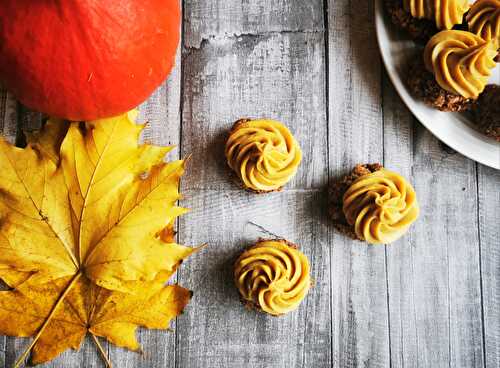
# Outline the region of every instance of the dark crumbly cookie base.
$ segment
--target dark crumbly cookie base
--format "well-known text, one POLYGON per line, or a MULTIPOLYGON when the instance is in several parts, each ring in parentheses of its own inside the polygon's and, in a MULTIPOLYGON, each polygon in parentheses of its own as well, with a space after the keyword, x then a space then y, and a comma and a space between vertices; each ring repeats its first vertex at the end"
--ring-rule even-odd
POLYGON ((230 135, 242 125, 248 122, 252 121, 252 119, 247 118, 243 118, 241 119, 240 119, 235 122, 230 130, 229 135, 230 135))
POLYGON ((473 113, 475 121, 479 130, 488 136, 493 138, 498 142, 500 142, 500 86, 496 85, 487 85, 485 89, 474 104, 473 109, 473 113))
MULTIPOLYGON (((283 187, 282 187, 272 190, 267 191, 263 190, 255 190, 251 188, 246 187, 239 177, 237 173, 235 173, 229 165, 227 166, 231 169, 231 174, 230 176, 235 183, 241 188, 249 192, 259 194, 263 194, 282 191, 283 187)), ((247 118, 243 118, 238 120, 237 120, 233 125, 229 132, 228 137, 236 130, 242 125, 250 121, 252 121, 252 119, 247 118)), ((226 160, 227 162, 227 158, 226 156, 226 160)))
POLYGON ((357 237, 353 226, 348 224, 343 211, 343 196, 354 181, 358 178, 383 169, 382 165, 378 163, 373 164, 357 164, 352 171, 332 184, 329 189, 329 213, 336 229, 340 232, 352 238, 352 239, 363 240, 357 237))
POLYGON ((445 112, 461 112, 471 109, 473 101, 458 95, 449 92, 440 87, 436 81, 434 75, 426 69, 422 58, 417 58, 409 66, 407 77, 407 85, 413 96, 422 100, 426 105, 445 112))
MULTIPOLYGON (((298 249, 297 245, 285 239, 279 238, 259 238, 257 242, 253 245, 245 249, 241 254, 249 250, 263 242, 268 241, 276 241, 284 244, 294 249, 298 249)), ((275 317, 279 317, 283 315, 275 315, 269 314, 262 310, 259 304, 253 301, 244 299, 241 294, 238 293, 240 297, 240 301, 247 309, 252 310, 269 315, 275 317)), ((236 285, 236 279, 235 282, 236 285)))
POLYGON ((385 7, 391 19, 392 23, 409 34, 412 39, 418 43, 425 44, 432 36, 438 32, 438 30, 432 21, 425 19, 418 19, 411 16, 412 15, 404 10, 402 0, 385 0, 385 7))

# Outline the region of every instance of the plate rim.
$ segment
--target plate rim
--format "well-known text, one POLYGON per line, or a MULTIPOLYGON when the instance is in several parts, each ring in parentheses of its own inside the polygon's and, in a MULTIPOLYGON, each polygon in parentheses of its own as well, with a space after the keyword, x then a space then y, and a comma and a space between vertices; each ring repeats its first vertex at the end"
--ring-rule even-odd
MULTIPOLYGON (((458 142, 443 135, 443 133, 427 122, 425 117, 418 111, 412 107, 412 104, 419 103, 410 94, 400 77, 392 69, 392 63, 390 66, 388 55, 390 48, 383 48, 382 44, 389 44, 388 38, 382 39, 382 33, 387 33, 384 17, 385 17, 385 12, 383 0, 375 0, 375 10, 374 14, 375 20, 375 30, 378 48, 383 63, 390 80, 401 99, 412 114, 420 123, 438 139, 456 151, 472 160, 498 170, 500 170, 500 143, 498 143, 498 158, 492 157, 485 157, 474 153, 472 149, 465 147, 458 142)), ((425 109, 435 110, 422 104, 425 109)), ((493 144, 497 143, 493 141, 493 144)))

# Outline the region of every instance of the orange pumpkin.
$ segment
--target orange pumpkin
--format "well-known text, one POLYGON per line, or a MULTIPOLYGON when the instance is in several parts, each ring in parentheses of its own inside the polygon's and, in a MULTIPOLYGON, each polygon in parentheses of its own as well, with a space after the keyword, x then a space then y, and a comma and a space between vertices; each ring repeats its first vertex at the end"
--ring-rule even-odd
POLYGON ((117 115, 133 108, 145 100, 166 78, 173 67, 180 36, 180 22, 181 16, 179 0, 115 0, 111 1, 93 0, 0 0, 0 79, 22 103, 31 108, 51 115, 72 120, 90 120, 117 115))

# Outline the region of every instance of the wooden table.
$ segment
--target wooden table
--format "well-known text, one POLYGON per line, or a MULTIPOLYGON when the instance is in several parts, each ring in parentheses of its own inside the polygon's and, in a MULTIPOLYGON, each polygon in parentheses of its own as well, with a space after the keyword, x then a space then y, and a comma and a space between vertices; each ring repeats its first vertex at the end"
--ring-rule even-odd
MULTIPOLYGON (((184 264, 175 280, 194 291, 194 298, 184 315, 178 318, 171 332, 139 331, 145 354, 140 355, 106 345, 115 367, 231 367, 500 367, 500 172, 476 163, 447 149, 416 121, 400 101, 381 66, 373 26, 373 5, 371 1, 335 0, 185 0, 184 9, 183 41, 177 68, 166 83, 141 107, 142 117, 150 122, 144 138, 158 144, 179 146, 170 158, 192 156, 187 173, 182 183, 183 205, 193 210, 178 221, 179 242, 193 246, 207 241, 210 246, 184 264), (372 246, 352 241, 336 232, 327 219, 327 182, 351 169, 354 164, 377 161, 409 178, 416 188, 423 215, 405 238, 389 246, 372 246), (244 310, 232 283, 232 260, 246 246, 269 232, 298 243, 311 260, 315 286, 299 310, 279 319, 244 310), (278 119, 289 125, 302 146, 305 158, 298 174, 283 192, 266 195, 252 195, 241 190, 230 181, 222 153, 226 132, 237 118, 265 116, 278 119)), ((17 120, 26 130, 38 125, 39 116, 18 108, 2 94, 1 102, 9 106, 7 113, 0 116, 6 136, 14 136, 17 120)), ((79 353, 67 352, 47 367, 102 367, 102 362, 89 339, 79 353)), ((0 338, 0 367, 9 367, 27 344, 24 339, 0 338)))

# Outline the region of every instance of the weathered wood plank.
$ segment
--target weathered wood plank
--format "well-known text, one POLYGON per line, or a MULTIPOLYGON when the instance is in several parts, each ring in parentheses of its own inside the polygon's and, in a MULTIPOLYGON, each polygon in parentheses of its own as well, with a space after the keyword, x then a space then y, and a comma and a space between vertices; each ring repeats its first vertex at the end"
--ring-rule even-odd
POLYGON ((393 367, 443 366, 464 367, 483 367, 481 306, 475 163, 460 155, 446 153, 436 139, 418 123, 414 122, 411 114, 402 103, 385 76, 384 101, 384 149, 386 166, 403 174, 411 180, 415 187, 421 208, 421 217, 406 237, 387 248, 388 279, 392 362, 393 367))
POLYGON ((143 104, 139 108, 140 114, 138 120, 140 122, 147 122, 147 126, 143 134, 143 140, 159 145, 172 145, 177 147, 168 156, 172 159, 179 159, 180 129, 180 103, 181 81, 181 57, 179 48, 178 54, 176 60, 176 66, 166 82, 143 104))
MULTIPOLYGON (((356 163, 383 162, 383 125, 380 75, 381 69, 373 28, 373 2, 359 2, 347 0, 328 0, 329 90, 329 158, 330 180, 335 179, 351 169, 356 163)), ((333 366, 341 368, 358 367, 389 367, 389 343, 385 256, 383 246, 369 246, 361 242, 351 241, 331 228, 329 237, 331 246, 332 302, 333 366)))
MULTIPOLYGON (((389 314, 391 363, 392 367, 418 367, 419 350, 417 335, 417 322, 415 314, 415 304, 421 302, 415 298, 413 291, 414 284, 418 283, 419 275, 414 274, 414 260, 412 256, 415 247, 414 236, 415 229, 413 226, 409 233, 386 249, 387 275, 389 314)), ((383 76, 383 106, 384 128, 384 163, 388 169, 396 171, 408 179, 413 185, 415 181, 413 172, 414 154, 413 149, 415 124, 413 116, 409 110, 404 106, 384 71, 383 76)))
MULTIPOLYGON (((418 282, 418 276, 413 274, 413 264, 412 253, 415 246, 414 241, 414 227, 410 232, 402 239, 387 247, 386 251, 389 315, 391 363, 393 367, 418 367, 418 342, 416 334, 417 324, 415 317, 415 303, 417 303, 413 294, 414 283, 418 282)), ((383 76, 384 149, 384 163, 388 169, 396 171, 414 183, 413 169, 413 143, 414 123, 413 116, 401 102, 384 71, 383 76)))
POLYGON ((479 260, 477 224, 477 197, 475 165, 472 161, 458 154, 450 155, 442 150, 437 140, 419 124, 415 138, 414 184, 421 204, 422 220, 417 223, 414 229, 415 248, 414 257, 414 271, 418 278, 415 288, 415 297, 418 302, 416 311, 418 340, 426 349, 419 349, 420 365, 438 366, 442 363, 454 366, 481 367, 483 363, 479 260))
POLYGON ((477 225, 474 163, 457 154, 451 155, 443 151, 438 141, 413 120, 412 116, 402 104, 386 78, 384 100, 385 152, 385 164, 411 179, 416 189, 422 212, 421 218, 406 237, 392 246, 387 251, 391 338, 392 364, 399 367, 434 366, 482 366, 481 310, 479 282, 478 253, 477 225))
MULTIPOLYGON (((102 368, 103 364, 99 357, 99 353, 90 339, 85 339, 85 340, 79 352, 77 352, 70 350, 66 351, 53 361, 49 363, 41 365, 38 367, 49 368, 78 368, 82 367, 97 368, 102 368)), ((7 338, 6 361, 6 367, 12 367, 19 356, 29 344, 29 339, 11 338, 7 338)))
POLYGON ((24 132, 29 132, 40 129, 42 125, 43 114, 29 109, 21 104, 17 104, 19 105, 18 111, 19 109, 19 116, 18 127, 24 132))
POLYGON ((245 367, 329 367, 331 362, 330 356, 329 285, 328 253, 329 245, 325 240, 325 226, 322 222, 324 197, 322 192, 314 190, 292 190, 266 195, 257 195, 243 191, 185 190, 186 202, 193 211, 180 220, 181 242, 191 244, 208 243, 208 247, 185 264, 180 272, 180 282, 195 291, 193 303, 178 321, 178 367, 220 368, 245 367), (260 226, 270 232, 297 243, 310 259, 315 285, 298 310, 282 317, 272 317, 246 309, 241 305, 232 277, 232 266, 238 254, 261 237, 270 237, 260 226))
POLYGON ((480 231, 479 235, 481 246, 481 261, 484 320, 485 354, 485 367, 500 367, 500 172, 478 164, 479 227, 480 231))
POLYGON ((301 0, 267 0, 237 1, 217 0, 207 1, 185 0, 185 9, 184 25, 185 33, 185 47, 190 48, 199 48, 203 41, 212 38, 221 38, 237 36, 244 34, 259 34, 273 32, 314 32, 323 30, 323 0, 311 0, 305 2, 301 0))
MULTIPOLYGON (((324 230, 321 220, 323 196, 319 190, 326 179, 326 155, 325 73, 323 35, 317 32, 268 33, 257 25, 229 25, 226 15, 207 12, 206 24, 214 23, 218 33, 212 37, 205 34, 197 40, 186 17, 186 49, 184 57, 184 89, 182 153, 193 155, 183 184, 186 200, 182 203, 194 210, 180 221, 181 242, 190 244, 209 243, 209 247, 185 264, 179 275, 180 283, 195 290, 194 303, 184 316, 178 319, 178 366, 183 367, 275 367, 330 366, 329 288, 328 245, 319 241, 324 230), (313 276, 317 284, 299 311, 282 318, 273 318, 244 309, 239 302, 237 292, 232 282, 232 263, 237 254, 263 234, 250 221, 297 242, 311 259, 313 276), (268 117, 280 120, 287 124, 302 145, 304 160, 297 176, 283 192, 260 196, 244 192, 230 180, 224 157, 224 145, 228 130, 234 121, 242 117, 268 117), (225 37, 225 34, 245 34, 240 37, 225 37)), ((185 11, 189 14, 191 6, 199 6, 188 1, 185 11)), ((262 8, 262 15, 270 8, 266 6, 262 8)))
POLYGON ((326 145, 324 97, 324 56, 323 35, 318 33, 290 33, 282 35, 276 34, 222 39, 205 43, 201 49, 191 49, 184 56, 185 73, 184 84, 183 137, 182 144, 183 154, 192 154, 191 174, 185 181, 186 187, 225 190, 239 189, 229 178, 224 156, 224 146, 228 131, 235 120, 244 117, 268 117, 282 121, 289 127, 301 145, 305 158, 297 175, 289 184, 287 188, 320 188, 325 179, 326 145))
POLYGON ((0 85, 0 134, 13 144, 15 140, 17 132, 17 122, 18 118, 17 103, 11 94, 0 85))

